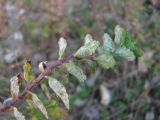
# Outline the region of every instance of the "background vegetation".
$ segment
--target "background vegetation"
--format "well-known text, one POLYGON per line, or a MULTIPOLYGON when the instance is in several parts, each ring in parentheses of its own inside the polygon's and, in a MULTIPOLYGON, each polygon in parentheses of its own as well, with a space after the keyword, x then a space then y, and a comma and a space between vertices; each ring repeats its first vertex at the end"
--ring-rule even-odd
MULTIPOLYGON (((79 48, 83 44, 83 40, 86 34, 89 33, 93 36, 93 38, 102 42, 102 37, 105 31, 114 37, 114 28, 117 24, 128 29, 134 39, 143 51, 143 55, 135 60, 134 62, 128 62, 121 60, 115 68, 111 70, 105 70, 100 68, 92 69, 92 72, 86 65, 81 64, 87 75, 87 80, 85 84, 81 84, 71 75, 68 81, 63 81, 68 93, 70 97, 70 103, 71 107, 69 111, 65 109, 60 99, 54 95, 47 97, 46 89, 43 93, 39 88, 35 90, 47 108, 51 120, 59 120, 63 119, 70 120, 146 120, 156 120, 160 119, 160 85, 159 87, 160 79, 160 4, 159 0, 88 0, 24 0, 1 0, 0 5, 0 83, 0 101, 2 101, 10 96, 9 86, 10 78, 17 73, 22 72, 22 68, 24 59, 31 60, 34 67, 34 71, 38 76, 39 72, 38 67, 39 62, 46 60, 49 61, 53 61, 57 59, 58 55, 58 46, 57 42, 60 37, 66 38, 69 48, 66 53, 71 53, 79 48), (106 106, 101 103, 101 85, 105 85, 111 96, 111 102, 106 106), (50 97, 54 99, 49 102, 50 97)), ((37 120, 45 120, 44 116, 38 111, 29 107, 29 105, 25 110, 26 103, 22 103, 20 107, 21 112, 26 114, 28 119, 37 120)), ((0 119, 4 120, 8 120, 12 119, 12 115, 7 113, 0 113, 0 119)))

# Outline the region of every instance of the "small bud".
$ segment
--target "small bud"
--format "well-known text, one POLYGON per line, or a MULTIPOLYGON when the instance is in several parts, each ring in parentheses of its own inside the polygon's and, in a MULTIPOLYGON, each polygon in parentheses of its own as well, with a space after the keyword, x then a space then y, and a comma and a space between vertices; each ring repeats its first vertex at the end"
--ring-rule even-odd
POLYGON ((47 67, 47 61, 42 61, 44 62, 40 62, 39 65, 39 70, 43 73, 47 67))

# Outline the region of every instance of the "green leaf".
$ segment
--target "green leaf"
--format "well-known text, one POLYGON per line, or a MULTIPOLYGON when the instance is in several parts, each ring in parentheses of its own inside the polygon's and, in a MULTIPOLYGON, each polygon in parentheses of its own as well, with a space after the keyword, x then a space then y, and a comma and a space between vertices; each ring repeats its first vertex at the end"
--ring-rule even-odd
POLYGON ((93 55, 98 47, 99 47, 100 44, 99 41, 94 40, 90 37, 92 36, 87 35, 85 39, 85 41, 84 46, 80 47, 79 49, 75 54, 75 56, 79 58, 83 58, 87 56, 93 55))
POLYGON ((118 24, 115 28, 115 43, 120 46, 123 45, 124 41, 123 36, 123 30, 118 24))
POLYGON ((97 59, 95 59, 99 65, 106 69, 112 68, 115 64, 115 61, 112 55, 107 54, 103 54, 101 55, 95 58, 97 59))
POLYGON ((69 108, 69 102, 68 95, 64 86, 63 87, 63 83, 62 85, 59 81, 52 77, 46 76, 47 79, 49 79, 49 82, 48 82, 51 89, 55 92, 57 96, 59 96, 65 105, 68 110, 69 108))
POLYGON ((84 74, 82 69, 74 64, 74 62, 71 62, 71 61, 65 64, 65 65, 67 69, 68 72, 77 78, 80 82, 84 82, 86 79, 86 75, 84 74))
POLYGON ((135 56, 133 52, 129 49, 125 47, 120 48, 116 49, 115 53, 117 53, 115 54, 126 59, 129 61, 133 61, 135 58, 135 56))
POLYGON ((22 114, 22 113, 19 112, 16 107, 11 107, 13 108, 13 112, 16 119, 19 120, 25 120, 25 118, 22 114))
POLYGON ((124 46, 128 48, 132 51, 133 51, 136 56, 139 57, 143 54, 141 53, 143 53, 141 49, 136 46, 136 42, 132 37, 126 28, 123 33, 124 39, 124 46))
POLYGON ((142 54, 143 53, 142 50, 137 47, 136 44, 135 40, 133 40, 132 36, 130 34, 127 29, 124 29, 117 25, 115 28, 115 42, 120 48, 120 46, 124 46, 132 51, 135 55, 135 56, 140 57, 142 54))
POLYGON ((11 93, 12 97, 15 97, 19 95, 19 86, 18 81, 19 81, 17 76, 13 76, 15 77, 12 77, 10 81, 11 82, 11 86, 10 90, 11 88, 11 93))
POLYGON ((58 45, 59 43, 59 59, 62 59, 64 57, 64 53, 67 46, 67 43, 65 39, 61 37, 59 40, 58 45))
POLYGON ((32 66, 30 61, 25 61, 23 66, 24 74, 24 79, 28 82, 32 82, 35 78, 35 77, 32 72, 32 66))
POLYGON ((105 51, 109 52, 113 52, 115 48, 113 47, 115 47, 111 37, 110 38, 109 34, 105 33, 103 39, 103 47, 105 51))
POLYGON ((41 85, 41 89, 42 89, 49 100, 51 99, 50 92, 49 94, 48 86, 44 83, 39 84, 41 85))
POLYGON ((45 107, 41 101, 37 96, 37 95, 31 92, 28 93, 31 95, 31 99, 28 99, 27 102, 29 103, 36 108, 37 108, 42 112, 44 116, 48 119, 48 116, 47 111, 45 107))

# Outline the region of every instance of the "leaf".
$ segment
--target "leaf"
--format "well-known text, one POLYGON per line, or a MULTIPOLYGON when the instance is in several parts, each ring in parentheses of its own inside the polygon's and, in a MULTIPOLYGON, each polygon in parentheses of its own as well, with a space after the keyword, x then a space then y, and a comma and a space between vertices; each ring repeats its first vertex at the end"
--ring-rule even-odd
POLYGON ((111 68, 115 65, 115 61, 112 55, 107 54, 103 54, 101 55, 97 57, 96 57, 95 61, 96 60, 98 64, 102 66, 103 68, 107 69, 111 68))
POLYGON ((131 50, 126 48, 127 47, 121 47, 123 48, 118 48, 115 52, 117 55, 126 59, 129 61, 133 61, 135 59, 135 55, 134 54, 131 50))
POLYGON ((57 80, 54 78, 48 76, 45 78, 49 79, 49 82, 48 82, 51 89, 55 92, 57 96, 59 96, 65 105, 68 110, 69 108, 69 102, 68 95, 64 86, 62 85, 64 84, 62 84, 57 80))
POLYGON ((47 111, 45 107, 41 101, 37 96, 37 95, 31 92, 28 93, 31 95, 31 99, 28 99, 27 101, 34 106, 34 107, 39 109, 48 120, 48 116, 47 111))
POLYGON ((68 72, 77 78, 80 82, 84 82, 86 79, 86 75, 84 74, 82 69, 74 64, 74 62, 71 62, 71 61, 65 64, 65 65, 67 69, 68 72))
POLYGON ((24 79, 28 82, 32 82, 35 78, 35 77, 32 72, 32 68, 31 63, 30 61, 25 61, 24 64, 23 68, 24 72, 24 79))
POLYGON ((12 97, 15 97, 19 95, 19 84, 18 83, 19 81, 17 76, 13 76, 15 77, 12 77, 10 81, 11 82, 11 86, 10 90, 11 88, 11 93, 12 97))
POLYGON ((88 43, 93 41, 92 36, 88 34, 85 36, 85 41, 84 45, 88 44, 88 43))
POLYGON ((41 85, 41 88, 44 92, 48 99, 51 99, 51 97, 49 93, 48 86, 44 83, 39 84, 41 85))
POLYGON ((123 36, 123 30, 118 24, 115 28, 115 42, 116 44, 121 46, 121 44, 122 46, 124 41, 123 36))
POLYGON ((99 41, 91 40, 91 36, 87 35, 85 39, 85 41, 84 46, 80 47, 79 49, 75 54, 76 57, 81 58, 88 56, 89 56, 95 53, 96 49, 98 48, 100 44, 99 41))
POLYGON ((125 29, 123 33, 124 39, 124 45, 125 47, 130 49, 130 50, 134 52, 134 54, 138 57, 140 57, 142 54, 143 53, 141 49, 136 46, 136 42, 132 37, 127 29, 125 29))
POLYGON ((113 47, 115 47, 111 37, 110 38, 109 34, 105 33, 103 39, 103 46, 104 50, 108 52, 109 50, 109 52, 113 52, 115 48, 113 47))
POLYGON ((25 118, 22 114, 22 113, 19 112, 16 107, 13 107, 13 111, 14 115, 17 120, 25 120, 25 118))
POLYGON ((135 55, 135 56, 140 57, 142 54, 143 53, 142 50, 137 47, 136 44, 135 39, 134 41, 128 30, 127 29, 123 29, 119 26, 117 25, 115 28, 115 43, 120 46, 124 46, 132 51, 135 55))
POLYGON ((61 37, 59 40, 58 45, 59 43, 59 59, 62 59, 64 57, 64 53, 67 46, 67 43, 65 39, 61 37))

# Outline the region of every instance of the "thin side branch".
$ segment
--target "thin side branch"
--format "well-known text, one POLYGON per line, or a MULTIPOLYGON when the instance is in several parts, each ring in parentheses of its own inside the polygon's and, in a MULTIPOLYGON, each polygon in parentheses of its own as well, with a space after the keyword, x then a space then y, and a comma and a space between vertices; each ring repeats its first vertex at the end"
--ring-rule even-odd
POLYGON ((14 99, 10 101, 7 105, 3 106, 0 110, 2 112, 6 112, 11 106, 15 106, 16 103, 22 99, 25 98, 26 94, 27 96, 28 91, 30 91, 35 87, 39 85, 41 81, 46 77, 44 76, 48 76, 52 71, 52 70, 61 65, 63 65, 63 64, 68 62, 68 61, 76 59, 74 55, 70 55, 61 60, 58 60, 54 63, 48 66, 44 72, 40 74, 39 75, 26 89, 21 93, 23 94, 21 94, 14 99))

